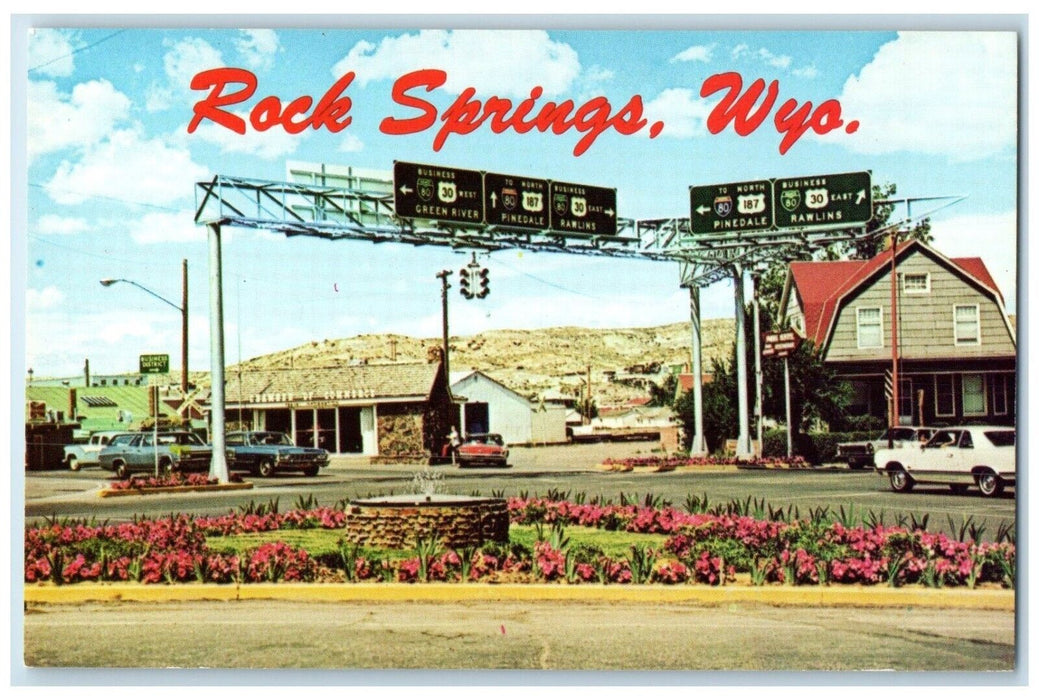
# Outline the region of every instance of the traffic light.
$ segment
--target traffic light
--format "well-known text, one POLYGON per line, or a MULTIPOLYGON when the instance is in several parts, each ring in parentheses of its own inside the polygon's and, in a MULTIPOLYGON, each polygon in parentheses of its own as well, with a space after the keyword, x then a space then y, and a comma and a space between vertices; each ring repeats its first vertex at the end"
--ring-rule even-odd
POLYGON ((472 290, 471 270, 467 267, 463 267, 459 272, 460 288, 460 292, 463 297, 467 299, 471 299, 475 296, 472 290))
POLYGON ((489 284, 489 270, 486 268, 481 268, 478 273, 479 287, 476 297, 481 299, 486 297, 490 293, 489 284))

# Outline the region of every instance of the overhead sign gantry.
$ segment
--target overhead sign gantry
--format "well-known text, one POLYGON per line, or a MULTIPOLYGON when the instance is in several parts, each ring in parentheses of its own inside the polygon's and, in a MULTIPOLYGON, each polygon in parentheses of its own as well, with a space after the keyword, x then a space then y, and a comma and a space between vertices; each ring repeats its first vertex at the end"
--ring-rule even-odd
MULTIPOLYGON (((616 189, 542 179, 397 161, 392 182, 338 187, 325 184, 325 165, 311 182, 283 182, 222 176, 196 184, 196 223, 207 225, 210 233, 210 307, 214 459, 213 474, 226 481, 226 464, 218 467, 223 455, 223 333, 220 229, 224 224, 336 240, 355 240, 489 250, 519 249, 679 262, 682 286, 689 287, 694 377, 699 378, 699 287, 730 277, 735 283, 738 344, 742 346, 743 273, 757 264, 802 256, 806 248, 867 236, 865 225, 873 214, 868 172, 690 187, 691 217, 635 220, 617 217, 616 189), (714 225, 731 217, 744 219, 733 226, 714 225)), ((739 452, 750 452, 745 407, 741 399, 739 452)), ((697 427, 693 451, 703 451, 702 426, 697 427)), ((739 395, 746 397, 744 368, 739 395)), ((699 382, 694 382, 694 396, 699 395, 699 382)))

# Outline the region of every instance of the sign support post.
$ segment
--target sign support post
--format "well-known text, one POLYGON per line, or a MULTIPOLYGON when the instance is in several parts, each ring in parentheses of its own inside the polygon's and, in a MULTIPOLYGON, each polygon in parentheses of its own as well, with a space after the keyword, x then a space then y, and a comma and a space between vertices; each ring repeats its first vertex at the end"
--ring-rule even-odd
POLYGON ((744 302, 743 266, 739 263, 733 264, 736 317, 736 348, 738 407, 738 422, 739 428, 736 451, 736 457, 745 459, 753 456, 749 427, 749 410, 747 397, 748 379, 747 375, 745 315, 744 302))
POLYGON ((694 431, 690 445, 690 456, 707 456, 707 451, 704 433, 702 386, 701 327, 699 287, 690 282, 689 288, 692 341, 691 356, 692 363, 691 370, 693 376, 692 385, 694 408, 694 431))
POLYGON ((221 483, 229 483, 229 475, 226 457, 225 418, 225 405, 224 338, 222 290, 220 224, 208 224, 209 249, 210 339, 211 369, 211 443, 213 447, 210 471, 210 477, 217 479, 221 483))
POLYGON ((793 455, 792 443, 791 408, 789 361, 788 356, 784 356, 784 372, 785 394, 786 428, 786 440, 787 446, 786 455, 789 460, 793 455))

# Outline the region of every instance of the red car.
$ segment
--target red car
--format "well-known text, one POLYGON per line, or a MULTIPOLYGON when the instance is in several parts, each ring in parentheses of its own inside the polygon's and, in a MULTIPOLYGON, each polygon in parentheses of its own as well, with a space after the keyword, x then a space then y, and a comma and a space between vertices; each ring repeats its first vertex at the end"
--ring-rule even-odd
POLYGON ((456 457, 460 467, 483 463, 507 467, 508 450, 501 435, 492 433, 469 434, 457 450, 456 457))

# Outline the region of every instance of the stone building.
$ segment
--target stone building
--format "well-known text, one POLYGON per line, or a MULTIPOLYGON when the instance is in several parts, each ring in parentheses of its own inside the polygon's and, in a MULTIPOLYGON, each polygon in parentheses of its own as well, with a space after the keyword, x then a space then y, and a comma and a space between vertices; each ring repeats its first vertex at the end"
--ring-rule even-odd
POLYGON ((440 452, 457 414, 440 362, 430 363, 392 363, 310 368, 281 368, 262 370, 231 371, 225 384, 226 422, 250 429, 280 431, 289 434, 297 445, 321 447, 333 454, 363 455, 378 459, 426 458, 440 452))

